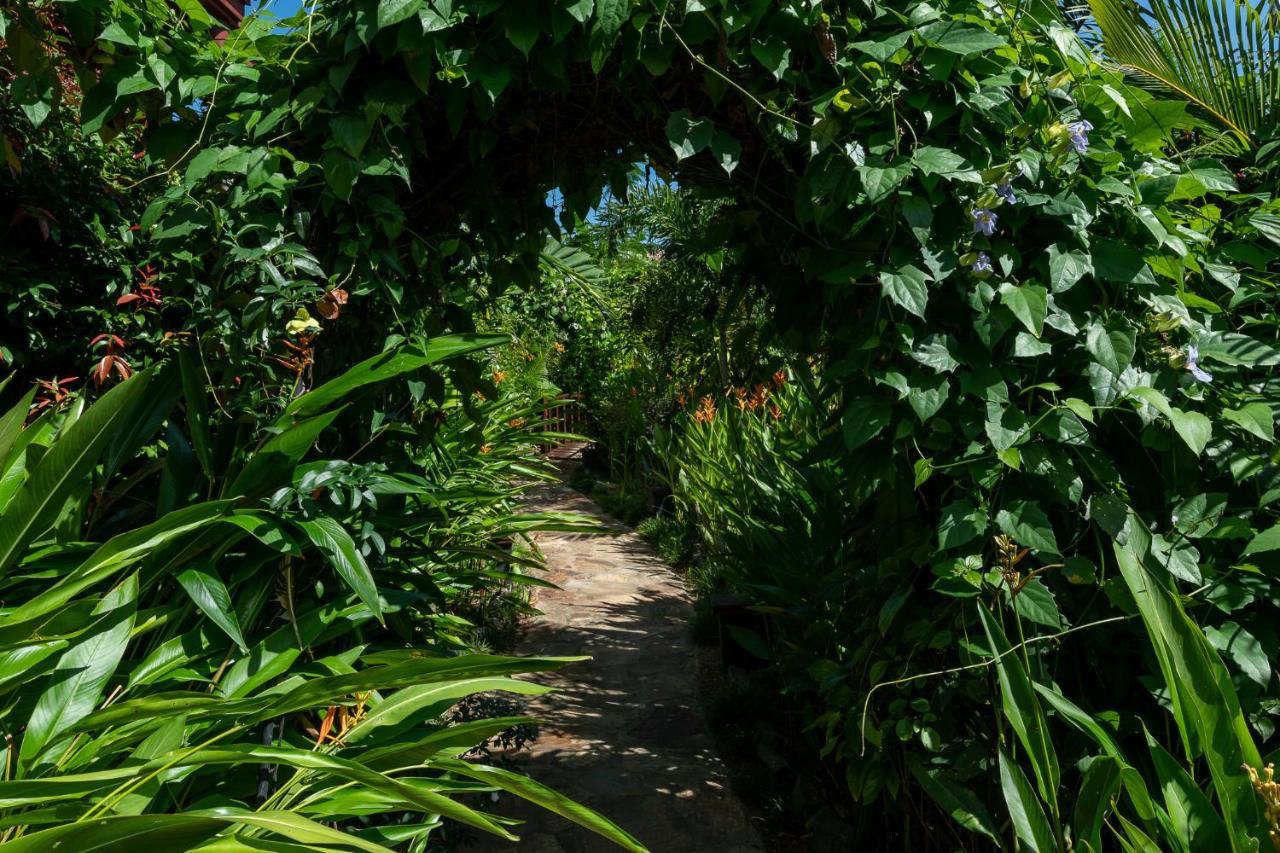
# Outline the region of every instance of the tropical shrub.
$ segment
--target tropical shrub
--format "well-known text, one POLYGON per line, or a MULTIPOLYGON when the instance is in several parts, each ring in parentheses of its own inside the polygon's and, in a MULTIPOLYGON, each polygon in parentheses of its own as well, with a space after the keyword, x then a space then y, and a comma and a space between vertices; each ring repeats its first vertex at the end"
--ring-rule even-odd
MULTIPOLYGON (((606 821, 522 776, 457 758, 520 721, 509 717, 450 724, 445 713, 459 700, 483 691, 537 694, 546 689, 508 676, 562 666, 572 659, 523 659, 468 653, 470 634, 457 602, 478 590, 493 595, 496 542, 539 527, 574 526, 570 519, 515 513, 510 466, 532 475, 524 452, 538 433, 490 425, 482 465, 442 428, 425 451, 432 459, 418 470, 339 459, 303 461, 319 433, 347 408, 350 395, 491 341, 439 337, 420 350, 408 346, 371 360, 296 399, 246 458, 224 457, 220 449, 241 447, 211 431, 202 383, 182 356, 137 373, 88 406, 50 409, 24 427, 30 393, 2 417, 0 470, 8 495, 0 520, 0 565, 5 571, 3 682, 8 771, 0 787, 7 847, 125 849, 141 839, 162 849, 251 849, 257 836, 279 836, 316 849, 383 849, 422 841, 446 819, 510 838, 504 825, 458 799, 469 793, 507 790, 591 825, 633 850, 642 848, 606 821), (165 441, 154 444, 151 433, 164 426, 165 441)), ((504 581, 535 580, 508 568, 504 581)))
MULTIPOLYGON (((125 388, 179 350, 210 391, 223 438, 211 445, 184 428, 191 449, 219 446, 221 497, 258 499, 281 487, 307 531, 331 527, 263 450, 319 442, 322 456, 343 461, 375 435, 431 440, 434 408, 455 392, 464 410, 501 396, 478 359, 397 381, 393 398, 340 419, 320 391, 349 366, 409 342, 473 332, 475 314, 504 289, 537 288, 547 271, 546 230, 586 219, 606 186, 623 197, 636 162, 707 195, 707 238, 688 256, 715 274, 714 292, 768 301, 748 324, 791 359, 796 425, 744 405, 756 382, 773 371, 767 347, 743 348, 741 372, 696 389, 707 444, 659 461, 732 585, 758 597, 784 627, 774 654, 857 800, 868 805, 867 839, 901 848, 915 813, 942 844, 1077 848, 1253 849, 1275 818, 1251 783, 1274 739, 1272 584, 1276 546, 1274 428, 1276 209, 1264 139, 1213 161, 1197 140, 1201 106, 1140 89, 1093 59, 1051 3, 693 3, 323 0, 286 26, 255 18, 217 43, 194 2, 137 5, 75 0, 5 14, 4 114, 39 129, 57 112, 79 108, 79 134, 128 135, 147 179, 101 240, 119 240, 99 266, 142 265, 102 282, 103 323, 83 357, 100 386, 125 388), (71 45, 55 63, 30 43, 71 45)), ((384 472, 339 466, 333 474, 350 504, 384 472)), ((649 431, 648 410, 622 401, 620 449, 649 431)), ((168 455, 169 439, 102 470, 129 476, 168 455)), ((623 327, 619 335, 654 388, 669 380, 623 327)), ((53 312, 33 310, 33 341, 57 339, 53 312)), ((435 595, 415 570, 399 565, 396 587, 435 595)), ((50 540, 64 546, 94 533, 70 523, 50 540)), ((346 563, 356 601, 373 610, 373 595, 346 563)), ((46 372, 48 410, 65 392, 46 372)), ((145 526, 149 507, 119 503, 145 526)))

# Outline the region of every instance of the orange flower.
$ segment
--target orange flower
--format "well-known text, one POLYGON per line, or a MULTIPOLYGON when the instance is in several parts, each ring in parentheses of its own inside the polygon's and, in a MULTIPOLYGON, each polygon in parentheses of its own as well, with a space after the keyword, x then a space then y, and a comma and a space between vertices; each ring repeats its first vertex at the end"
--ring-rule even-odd
POLYGON ((491 444, 485 443, 480 448, 480 454, 487 454, 491 452, 492 448, 491 444))
POLYGON ((702 398, 699 406, 693 416, 695 420, 701 423, 709 423, 715 420, 716 412, 716 407, 714 399, 711 395, 707 395, 702 398))
POLYGON ((506 379, 506 372, 499 370, 493 372, 492 379, 495 384, 499 384, 506 379))
POLYGON ((771 402, 769 405, 769 413, 775 421, 780 420, 782 416, 782 412, 776 404, 771 402))
POLYGON ((785 369, 780 369, 773 374, 773 382, 776 388, 782 387, 787 382, 787 374, 785 369))
POLYGON ((555 351, 559 353, 563 353, 565 351, 565 347, 563 343, 559 342, 554 342, 552 346, 555 351))

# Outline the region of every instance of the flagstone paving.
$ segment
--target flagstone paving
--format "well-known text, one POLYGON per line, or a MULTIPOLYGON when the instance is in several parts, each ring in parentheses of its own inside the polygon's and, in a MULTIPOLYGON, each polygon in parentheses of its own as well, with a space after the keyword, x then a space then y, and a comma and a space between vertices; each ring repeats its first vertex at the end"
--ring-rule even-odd
MULTIPOLYGON (((560 588, 539 591, 536 604, 541 614, 530 621, 515 652, 528 655, 590 655, 592 659, 536 679, 557 691, 527 701, 527 711, 545 721, 533 747, 514 756, 517 769, 606 815, 656 853, 752 853, 765 850, 741 803, 730 789, 727 772, 708 733, 700 702, 697 651, 688 634, 693 605, 681 581, 637 535, 611 520, 594 503, 563 486, 547 486, 532 496, 530 510, 588 512, 609 524, 614 532, 605 535, 539 534, 537 542, 547 559, 547 578, 560 588)), ((560 817, 505 795, 489 811, 527 821, 514 831, 523 837, 519 845, 486 836, 478 850, 530 853, 592 853, 619 848, 560 817)))

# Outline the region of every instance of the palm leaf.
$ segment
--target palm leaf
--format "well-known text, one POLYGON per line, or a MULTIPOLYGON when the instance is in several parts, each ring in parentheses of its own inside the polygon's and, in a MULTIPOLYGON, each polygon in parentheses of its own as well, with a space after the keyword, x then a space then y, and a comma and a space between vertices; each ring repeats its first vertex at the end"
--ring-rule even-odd
POLYGON ((1259 133, 1274 119, 1280 100, 1280 71, 1275 63, 1280 51, 1280 37, 1261 12, 1246 0, 1153 0, 1141 7, 1126 0, 1088 0, 1101 34, 1105 52, 1117 65, 1151 87, 1158 87, 1185 99, 1246 148, 1255 148, 1259 133))

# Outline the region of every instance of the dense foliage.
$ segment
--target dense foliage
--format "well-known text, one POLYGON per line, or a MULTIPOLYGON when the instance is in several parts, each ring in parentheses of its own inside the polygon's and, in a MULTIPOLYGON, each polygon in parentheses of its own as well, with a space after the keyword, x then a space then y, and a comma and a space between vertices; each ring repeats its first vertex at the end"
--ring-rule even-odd
MULTIPOLYGON (((48 383, 27 427, 28 395, 7 415, 1 561, 12 637, 10 804, 19 811, 60 789, 72 803, 6 817, 17 828, 100 815, 156 834, 276 831, 321 846, 315 826, 264 825, 254 816, 304 802, 329 821, 388 811, 451 816, 493 830, 477 812, 413 797, 461 792, 466 766, 411 745, 422 729, 395 725, 380 733, 414 756, 413 784, 384 778, 350 734, 328 751, 261 746, 260 726, 282 715, 361 705, 364 691, 397 689, 367 711, 402 700, 428 719, 431 680, 554 665, 410 653, 465 647, 462 602, 486 598, 502 538, 551 519, 514 520, 506 486, 537 410, 529 396, 584 392, 628 471, 642 454, 700 540, 707 586, 730 587, 771 617, 770 643, 755 642, 860 804, 863 843, 899 848, 925 831, 938 847, 1016 842, 1029 849, 1253 850, 1277 818, 1261 755, 1274 750, 1277 533, 1275 276, 1280 204, 1274 197, 1274 85, 1260 86, 1242 114, 1159 75, 1155 93, 1096 60, 1051 4, 729 2, 326 0, 284 26, 255 17, 217 43, 196 3, 28 2, 4 13, 3 143, 13 204, 1 296, 23 316, 2 343, 21 380, 48 383), (257 777, 189 774, 167 753, 197 748, 231 765, 308 763, 256 811, 245 810, 257 777), (232 696, 225 684, 261 642, 288 659, 232 696), (166 644, 184 655, 153 684, 216 687, 170 697, 133 677, 166 644), (487 363, 460 355, 495 344, 476 325, 515 329, 520 345, 487 363), (63 378, 91 368, 97 403, 67 402, 63 378), (308 639, 295 612, 302 605, 340 620, 308 639), (17 619, 32 612, 72 619, 66 638, 17 619), (558 225, 578 227, 581 253, 546 238, 558 225), (635 187, 633 164, 646 163, 670 185, 635 187), (621 202, 582 223, 607 186, 621 202), (146 707, 187 709, 183 718, 141 717, 146 707), (48 717, 66 683, 80 698, 48 717)), ((367 826, 371 842, 424 844, 431 820, 406 831, 367 826)), ((499 773, 480 782, 547 796, 499 773)), ((596 817, 556 806, 610 833, 596 817)))

